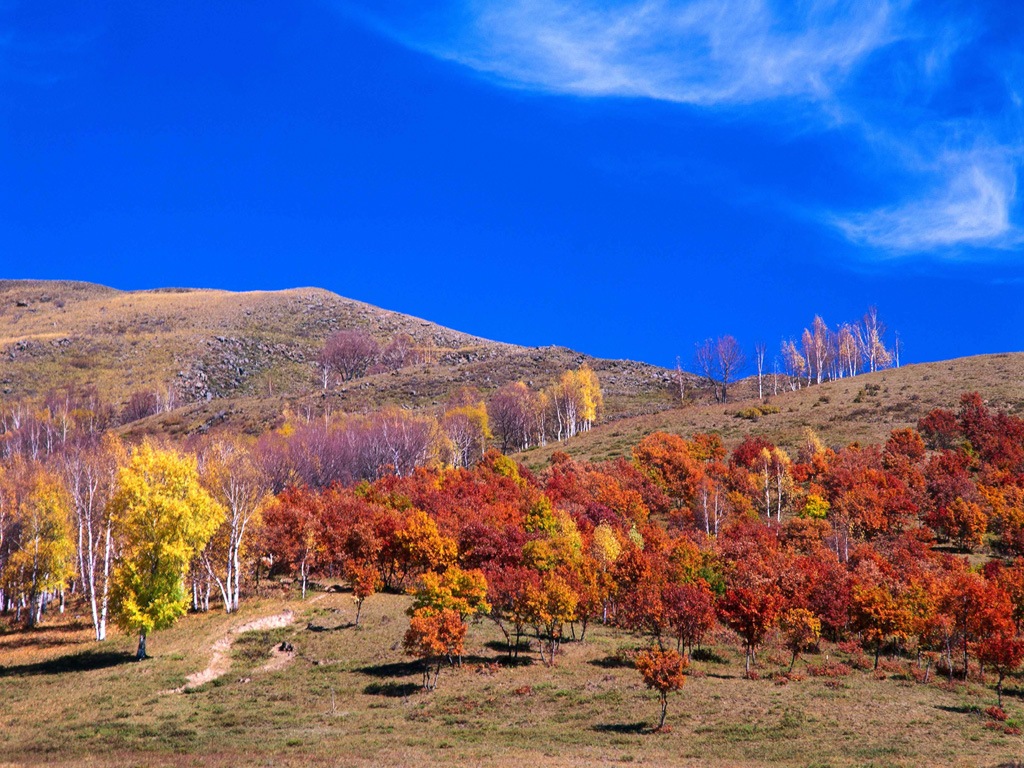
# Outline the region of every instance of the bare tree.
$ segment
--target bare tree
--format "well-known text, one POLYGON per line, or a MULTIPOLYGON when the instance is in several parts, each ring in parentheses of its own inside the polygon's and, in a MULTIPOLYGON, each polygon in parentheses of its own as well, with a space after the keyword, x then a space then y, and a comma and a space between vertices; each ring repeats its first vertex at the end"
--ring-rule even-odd
POLYGON ((367 332, 360 330, 344 330, 332 334, 326 341, 319 358, 319 362, 324 388, 327 388, 331 375, 336 374, 344 381, 349 381, 364 375, 377 361, 380 355, 380 346, 367 332))
POLYGON ((827 325, 821 317, 816 315, 813 320, 811 329, 804 329, 802 336, 802 345, 805 357, 808 364, 807 368, 808 386, 813 382, 820 384, 824 381, 830 360, 831 344, 831 333, 827 325))
POLYGON ((114 556, 113 524, 108 502, 115 485, 118 463, 123 457, 123 449, 118 441, 112 437, 106 437, 99 445, 91 447, 78 447, 64 454, 61 464, 63 478, 72 500, 78 539, 77 543, 79 576, 90 610, 96 641, 106 640, 111 570, 114 556))
POLYGON ((884 338, 886 326, 879 320, 876 306, 871 306, 865 314, 861 322, 862 346, 862 354, 869 371, 874 372, 882 368, 888 367, 892 362, 892 353, 885 347, 884 338))
POLYGON ((794 391, 800 388, 802 380, 808 367, 807 362, 797 347, 794 341, 791 339, 781 343, 781 352, 784 366, 789 382, 790 389, 794 391))
POLYGON ((508 383, 493 394, 487 406, 489 420, 495 434, 501 442, 502 452, 524 450, 530 447, 538 432, 539 415, 542 403, 537 393, 531 391, 524 382, 508 383))
POLYGON ((836 335, 836 344, 837 368, 840 376, 857 376, 860 354, 859 334, 856 328, 845 322, 840 327, 836 335))
POLYGON ((746 359, 737 340, 732 335, 726 335, 714 340, 708 339, 697 346, 695 353, 695 360, 698 370, 716 387, 716 398, 718 394, 718 387, 720 387, 720 402, 727 402, 729 384, 735 377, 744 364, 746 359))
POLYGON ((257 517, 261 505, 270 492, 269 480, 246 446, 234 441, 220 440, 207 447, 201 456, 201 468, 204 482, 215 498, 223 505, 227 512, 226 518, 220 529, 210 540, 201 556, 208 575, 220 590, 226 613, 237 611, 239 607, 242 557, 247 531, 257 517))
POLYGON ((715 344, 713 340, 709 338, 696 346, 694 356, 695 366, 699 374, 706 378, 713 388, 715 393, 716 399, 718 399, 717 383, 715 377, 715 344))
POLYGON ((728 385, 736 376, 747 360, 739 343, 731 334, 718 338, 715 346, 717 365, 722 387, 722 402, 727 402, 728 385))
POLYGON ((763 380, 765 360, 767 349, 766 343, 758 341, 755 345, 755 357, 758 380, 758 387, 759 399, 763 400, 764 396, 763 391, 763 380))
POLYGON ((380 364, 386 370, 397 370, 423 361, 412 337, 405 333, 401 333, 394 337, 380 354, 380 364))

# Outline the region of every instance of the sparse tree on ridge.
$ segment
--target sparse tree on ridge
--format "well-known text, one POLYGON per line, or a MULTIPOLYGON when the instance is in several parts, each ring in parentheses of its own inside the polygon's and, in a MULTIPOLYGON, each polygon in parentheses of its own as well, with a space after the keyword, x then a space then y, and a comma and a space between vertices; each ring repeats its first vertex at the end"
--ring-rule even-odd
POLYGON ((743 366, 746 360, 738 341, 732 335, 724 335, 715 340, 709 339, 698 345, 695 354, 695 360, 699 371, 715 386, 717 398, 723 403, 728 401, 728 386, 743 366))
POLYGON ((758 381, 758 398, 764 400, 763 381, 765 360, 767 351, 767 345, 763 342, 757 342, 755 345, 755 358, 758 381))
POLYGON ((892 353, 886 348, 884 343, 885 325, 879 320, 876 306, 871 306, 861 320, 862 354, 869 372, 873 372, 889 366, 892 361, 892 353))

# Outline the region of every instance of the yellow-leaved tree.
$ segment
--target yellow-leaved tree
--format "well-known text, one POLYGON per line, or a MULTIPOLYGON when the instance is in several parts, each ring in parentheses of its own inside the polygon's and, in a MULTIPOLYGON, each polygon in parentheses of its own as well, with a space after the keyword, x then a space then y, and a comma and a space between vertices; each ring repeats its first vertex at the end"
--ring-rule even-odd
POLYGON ((120 545, 120 555, 114 573, 111 597, 115 621, 126 631, 139 633, 137 659, 146 658, 146 639, 151 632, 168 627, 187 610, 188 601, 184 581, 190 563, 225 519, 225 510, 201 485, 195 458, 145 443, 133 450, 126 466, 119 470, 116 489, 110 501, 112 518, 120 545))
POLYGON ((584 364, 575 371, 565 371, 557 382, 550 389, 550 398, 554 405, 556 436, 559 441, 573 437, 581 431, 588 431, 598 418, 603 407, 603 396, 597 376, 588 365, 584 364))
POLYGON ((47 472, 41 471, 32 475, 26 484, 27 491, 13 511, 15 536, 11 544, 12 551, 0 576, 0 584, 7 593, 29 607, 28 623, 31 627, 40 621, 48 598, 56 591, 63 593, 64 584, 74 575, 74 548, 70 517, 70 499, 59 479, 47 472))
POLYGON ((225 611, 230 613, 239 609, 241 573, 248 543, 247 532, 259 525, 260 513, 270 498, 270 485, 268 479, 246 445, 238 441, 218 440, 210 445, 203 454, 202 476, 206 486, 213 496, 226 509, 226 517, 203 550, 201 559, 208 576, 216 583, 221 594, 225 611))

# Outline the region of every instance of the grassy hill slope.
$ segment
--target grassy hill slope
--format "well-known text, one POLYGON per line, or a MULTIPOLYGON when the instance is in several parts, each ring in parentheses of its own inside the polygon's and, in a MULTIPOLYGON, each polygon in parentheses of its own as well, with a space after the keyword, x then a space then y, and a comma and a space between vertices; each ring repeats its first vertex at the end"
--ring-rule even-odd
POLYGON ((531 467, 544 465, 554 450, 563 450, 576 457, 598 460, 630 454, 631 448, 646 435, 657 430, 689 435, 695 432, 715 432, 721 434, 728 445, 736 445, 746 434, 763 435, 792 451, 801 444, 806 427, 812 428, 827 445, 836 446, 853 442, 882 443, 892 429, 916 425, 920 418, 936 407, 957 408, 961 393, 978 390, 992 407, 1018 413, 1024 410, 1024 353, 979 356, 902 367, 807 387, 797 391, 780 391, 764 401, 780 411, 753 418, 738 415, 759 405, 755 386, 749 380, 733 390, 748 396, 725 404, 697 405, 633 417, 598 426, 569 443, 532 450, 518 457, 531 467))
POLYGON ((95 387, 106 400, 123 405, 134 391, 174 391, 180 407, 137 426, 142 430, 181 433, 223 424, 257 434, 276 422, 286 407, 296 411, 362 411, 391 403, 414 407, 436 406, 461 385, 476 386, 486 392, 513 380, 524 379, 536 387, 544 386, 565 370, 587 360, 602 377, 610 417, 661 410, 674 403, 674 373, 647 364, 594 359, 559 347, 527 348, 482 339, 399 313, 387 311, 316 288, 237 293, 217 290, 172 289, 123 291, 85 283, 41 281, 0 281, 0 393, 10 398, 41 398, 51 389, 68 385, 95 387), (324 340, 335 330, 363 328, 384 344, 399 334, 408 334, 426 362, 402 370, 366 377, 322 393, 317 382, 316 359, 324 340))

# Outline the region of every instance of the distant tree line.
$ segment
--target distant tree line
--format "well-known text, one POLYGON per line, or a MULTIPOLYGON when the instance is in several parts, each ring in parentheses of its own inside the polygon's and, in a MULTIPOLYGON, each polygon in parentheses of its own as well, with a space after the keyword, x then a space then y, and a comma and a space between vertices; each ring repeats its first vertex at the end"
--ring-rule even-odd
MULTIPOLYGON (((792 338, 783 340, 771 370, 766 367, 768 346, 762 342, 755 343, 754 354, 759 398, 763 399, 770 388, 772 394, 777 394, 780 388, 794 391, 812 385, 900 365, 901 342, 897 333, 892 346, 888 346, 885 324, 879 319, 877 309, 871 306, 859 322, 841 324, 833 329, 817 314, 809 327, 804 329, 798 341, 792 338)), ((711 385, 718 401, 727 403, 729 386, 736 381, 745 369, 747 358, 740 343, 730 334, 713 339, 708 339, 696 345, 694 359, 695 371, 711 385)), ((684 386, 680 377, 680 396, 685 396, 684 386)))

